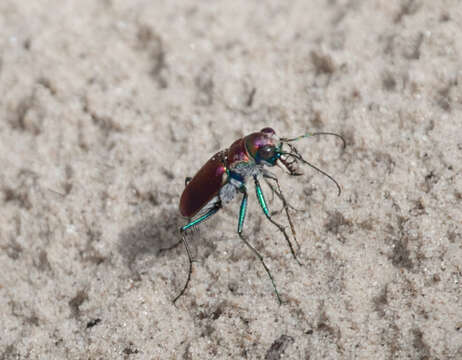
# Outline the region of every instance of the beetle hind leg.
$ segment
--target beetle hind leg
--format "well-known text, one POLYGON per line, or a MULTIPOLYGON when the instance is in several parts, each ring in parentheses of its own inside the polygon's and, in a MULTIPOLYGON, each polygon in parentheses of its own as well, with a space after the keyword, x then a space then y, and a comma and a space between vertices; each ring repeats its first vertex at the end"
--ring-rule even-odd
POLYGON ((213 215, 221 208, 221 204, 217 203, 216 205, 209 210, 203 215, 195 219, 188 222, 189 223, 180 228, 181 238, 182 236, 181 242, 182 241, 185 247, 187 253, 189 264, 187 279, 182 289, 178 295, 172 300, 174 304, 185 292, 187 288, 190 281, 192 272, 192 268, 194 260, 192 258, 188 243, 186 237, 187 233, 186 232, 190 229, 194 230, 196 226, 200 223, 204 221, 213 215))
POLYGON ((173 300, 174 305, 176 301, 183 295, 187 288, 191 278, 192 270, 192 264, 193 262, 189 248, 185 235, 186 234, 182 234, 182 241, 185 247, 187 254, 189 262, 189 266, 187 278, 185 284, 179 294, 173 299, 173 300))

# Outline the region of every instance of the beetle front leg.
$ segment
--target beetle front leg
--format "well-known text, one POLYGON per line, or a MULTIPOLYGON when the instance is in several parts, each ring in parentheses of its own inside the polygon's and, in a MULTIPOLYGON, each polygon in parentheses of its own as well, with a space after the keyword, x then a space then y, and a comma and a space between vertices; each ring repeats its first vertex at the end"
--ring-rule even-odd
POLYGON ((272 219, 264 197, 262 189, 259 181, 255 175, 254 177, 255 185, 257 197, 260 205, 264 213, 268 220, 276 226, 283 234, 289 246, 291 252, 294 258, 299 265, 303 265, 302 264, 298 259, 293 248, 293 246, 286 232, 284 227, 272 219))
POLYGON ((240 191, 243 192, 243 197, 241 203, 239 214, 238 227, 238 234, 244 243, 248 246, 261 262, 271 281, 276 295, 278 300, 279 304, 283 304, 274 281, 274 279, 262 256, 244 237, 242 233, 247 207, 247 201, 248 197, 245 185, 242 185, 240 191))
POLYGON ((294 209, 287 201, 284 196, 278 180, 276 176, 269 172, 264 172, 263 175, 271 189, 275 192, 282 202, 291 230, 292 234, 296 244, 299 250, 300 246, 296 237, 295 227, 294 226, 289 212, 288 209, 290 206, 293 210, 294 209), (278 190, 275 190, 270 183, 268 179, 275 181, 278 190))
POLYGON ((296 212, 307 212, 307 210, 305 209, 297 208, 290 204, 285 198, 282 193, 282 190, 279 183, 278 178, 274 174, 269 171, 265 169, 263 169, 263 171, 262 175, 266 182, 268 186, 269 186, 273 193, 275 193, 280 200, 287 205, 287 207, 295 211, 296 212), (270 184, 269 180, 273 180, 277 183, 277 187, 279 191, 275 189, 271 183, 270 184))

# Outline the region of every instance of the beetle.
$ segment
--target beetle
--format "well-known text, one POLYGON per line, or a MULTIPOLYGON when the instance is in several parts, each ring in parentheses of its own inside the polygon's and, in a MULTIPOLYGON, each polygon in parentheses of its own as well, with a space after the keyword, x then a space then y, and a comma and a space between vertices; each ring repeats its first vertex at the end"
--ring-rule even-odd
POLYGON ((189 261, 189 268, 186 282, 179 294, 174 298, 173 304, 183 295, 187 288, 191 278, 193 262, 185 234, 187 230, 192 229, 218 212, 223 207, 241 193, 242 197, 239 213, 237 232, 239 236, 260 261, 269 277, 278 301, 281 305, 281 298, 273 277, 262 256, 248 241, 243 234, 243 229, 247 207, 248 196, 246 184, 249 179, 253 180, 258 201, 265 216, 283 235, 290 249, 293 258, 301 265, 297 257, 290 239, 284 227, 273 219, 267 205, 260 182, 261 177, 267 182, 273 192, 281 199, 291 230, 294 240, 297 244, 296 233, 288 210, 289 206, 283 194, 277 177, 267 169, 276 166, 280 167, 292 176, 302 175, 298 168, 298 162, 308 165, 326 176, 334 182, 337 187, 339 196, 341 191, 339 184, 329 175, 304 159, 295 147, 290 143, 308 137, 322 135, 333 135, 343 140, 343 148, 346 144, 344 138, 338 134, 327 132, 308 133, 294 138, 280 138, 276 136, 276 132, 270 127, 266 127, 257 132, 252 133, 237 140, 227 149, 218 152, 210 158, 194 176, 185 180, 185 187, 180 199, 179 206, 180 213, 188 219, 188 223, 180 228, 183 243, 185 247, 189 261), (283 149, 286 144, 288 149, 283 149))

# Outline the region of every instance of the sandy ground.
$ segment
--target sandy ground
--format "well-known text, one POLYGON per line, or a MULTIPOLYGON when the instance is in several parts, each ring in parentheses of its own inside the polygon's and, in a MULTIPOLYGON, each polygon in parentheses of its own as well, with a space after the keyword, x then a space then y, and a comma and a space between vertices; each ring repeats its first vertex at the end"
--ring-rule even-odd
MULTIPOLYGON (((462 5, 460 1, 219 1, 215 2, 135 0, 25 1, 1 0, 0 13, 0 359, 462 359, 462 5), (238 199, 194 233, 189 242, 196 261, 189 291, 173 306, 172 301, 187 277, 187 257, 182 245, 166 253, 158 250, 179 240, 178 228, 185 223, 177 209, 186 176, 192 176, 210 156, 242 136, 270 125, 281 135, 292 136, 315 130, 340 132, 347 140, 346 150, 332 137, 304 139, 296 144, 302 154, 341 183, 343 194, 338 198, 334 184, 308 167, 302 177, 292 178, 276 170, 290 203, 301 211, 291 212, 300 244, 299 256, 304 266, 296 265, 282 236, 260 211, 251 183, 246 234, 268 263, 285 304, 279 306, 264 268, 236 235, 238 199)), ((274 217, 286 225, 284 214, 276 211, 274 217)), ((271 209, 281 210, 280 201, 273 199, 271 209)))

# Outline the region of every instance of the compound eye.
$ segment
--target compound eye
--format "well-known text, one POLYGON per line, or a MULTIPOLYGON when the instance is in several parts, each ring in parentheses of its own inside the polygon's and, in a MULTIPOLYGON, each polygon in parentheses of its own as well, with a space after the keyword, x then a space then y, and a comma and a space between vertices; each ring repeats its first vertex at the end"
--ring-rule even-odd
POLYGON ((273 158, 275 154, 275 147, 270 145, 265 145, 258 150, 261 159, 262 158, 264 160, 268 160, 273 158))

